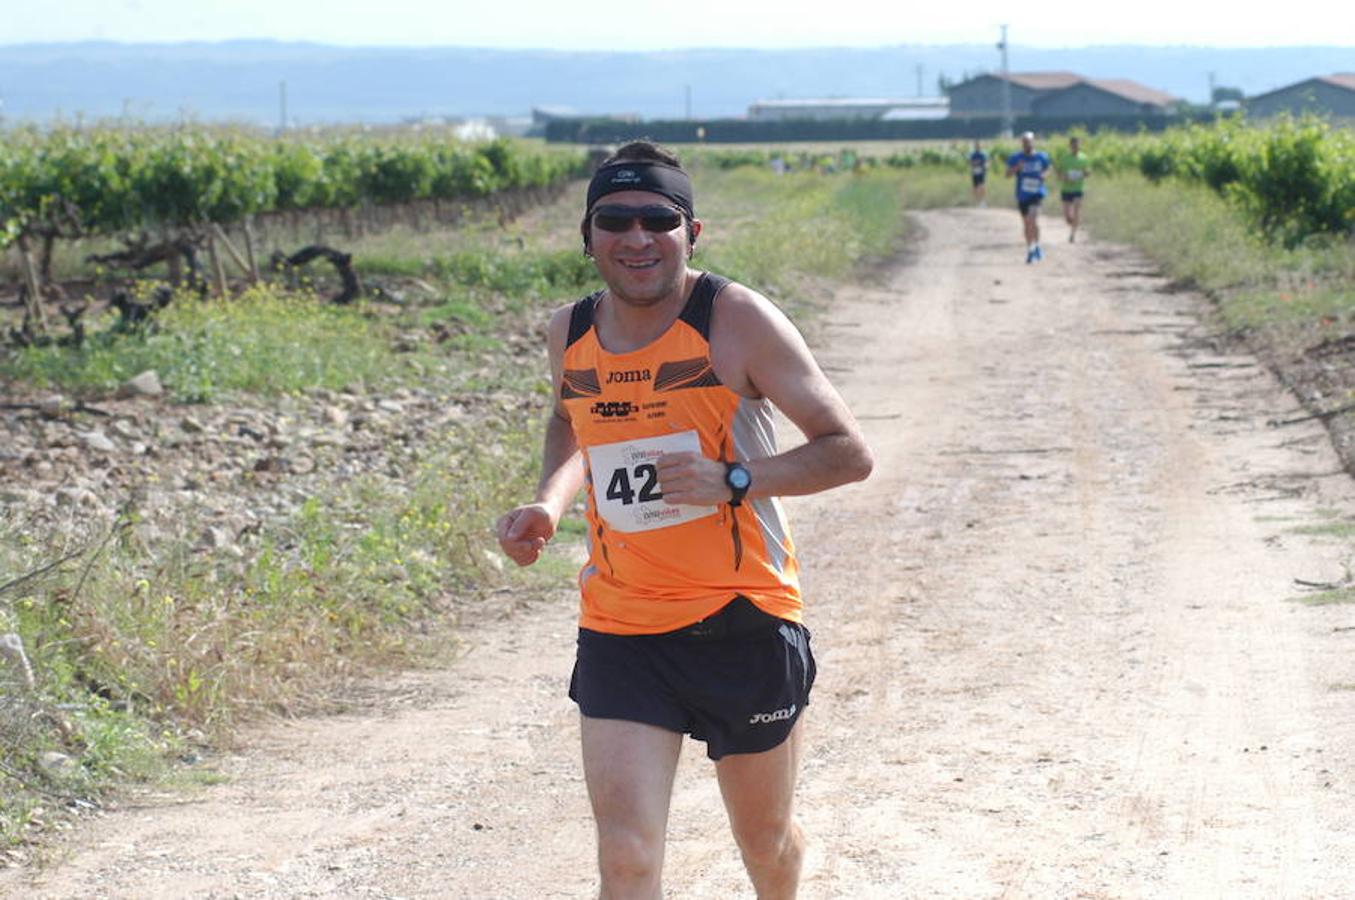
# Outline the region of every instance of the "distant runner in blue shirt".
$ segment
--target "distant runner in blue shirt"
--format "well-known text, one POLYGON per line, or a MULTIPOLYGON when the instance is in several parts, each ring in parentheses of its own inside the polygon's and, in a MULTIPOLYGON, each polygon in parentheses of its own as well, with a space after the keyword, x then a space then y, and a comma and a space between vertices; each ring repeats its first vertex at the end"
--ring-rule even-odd
POLYGON ((1044 258, 1039 243, 1040 238, 1038 219, 1040 204, 1046 193, 1045 174, 1053 167, 1050 158, 1046 153, 1034 149, 1034 132, 1027 131, 1021 135, 1021 151, 1013 154, 1007 159, 1007 176, 1016 178, 1016 200, 1022 217, 1024 234, 1027 246, 1026 263, 1038 262, 1044 258))
POLYGON ((986 172, 988 161, 988 154, 981 150, 980 143, 976 140, 973 145, 973 152, 968 156, 971 173, 973 198, 979 207, 986 207, 986 172))

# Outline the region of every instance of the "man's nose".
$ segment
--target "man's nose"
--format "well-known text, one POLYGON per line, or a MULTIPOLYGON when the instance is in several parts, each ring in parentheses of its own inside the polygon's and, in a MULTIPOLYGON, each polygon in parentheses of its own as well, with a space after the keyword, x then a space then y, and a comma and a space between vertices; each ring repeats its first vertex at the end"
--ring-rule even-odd
POLYGON ((638 244, 643 245, 653 241, 652 233, 643 228, 640 220, 637 218, 631 221, 629 226, 626 231, 622 233, 622 239, 629 244, 638 244))

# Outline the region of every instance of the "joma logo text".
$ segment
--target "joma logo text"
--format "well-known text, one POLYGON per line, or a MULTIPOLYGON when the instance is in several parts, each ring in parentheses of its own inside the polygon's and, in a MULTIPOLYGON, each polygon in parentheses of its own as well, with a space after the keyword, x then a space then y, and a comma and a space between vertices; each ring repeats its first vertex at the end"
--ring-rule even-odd
POLYGON ((749 720, 749 725, 764 724, 787 720, 794 716, 797 710, 797 705, 793 704, 791 706, 771 712, 756 713, 749 720))
POLYGON ((608 373, 606 384, 625 383, 632 383, 645 381, 649 381, 652 377, 649 369, 640 369, 636 370, 613 371, 608 373))

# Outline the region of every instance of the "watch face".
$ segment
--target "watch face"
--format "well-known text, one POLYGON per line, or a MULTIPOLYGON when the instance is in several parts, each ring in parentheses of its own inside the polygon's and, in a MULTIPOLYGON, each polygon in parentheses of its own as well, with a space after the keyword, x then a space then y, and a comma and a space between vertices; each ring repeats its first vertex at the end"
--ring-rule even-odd
POLYGON ((746 488, 750 483, 750 476, 746 469, 739 467, 731 469, 728 473, 728 481, 731 487, 738 489, 746 488))

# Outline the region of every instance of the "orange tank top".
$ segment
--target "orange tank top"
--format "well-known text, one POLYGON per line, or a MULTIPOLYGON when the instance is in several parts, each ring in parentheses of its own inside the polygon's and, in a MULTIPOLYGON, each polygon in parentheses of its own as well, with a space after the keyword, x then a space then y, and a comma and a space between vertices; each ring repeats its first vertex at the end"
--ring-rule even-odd
POLYGON ((793 545, 780 501, 769 497, 750 498, 737 508, 665 505, 654 461, 665 452, 698 451, 712 460, 744 461, 776 453, 771 402, 742 397, 722 384, 711 367, 709 336, 712 306, 729 280, 703 272, 677 321, 654 342, 629 353, 610 353, 600 345, 593 315, 603 291, 578 301, 572 309, 560 393, 585 460, 590 553, 578 579, 582 596, 580 627, 615 634, 656 634, 684 627, 707 617, 740 594, 771 615, 794 621, 801 619, 801 599, 793 545))

